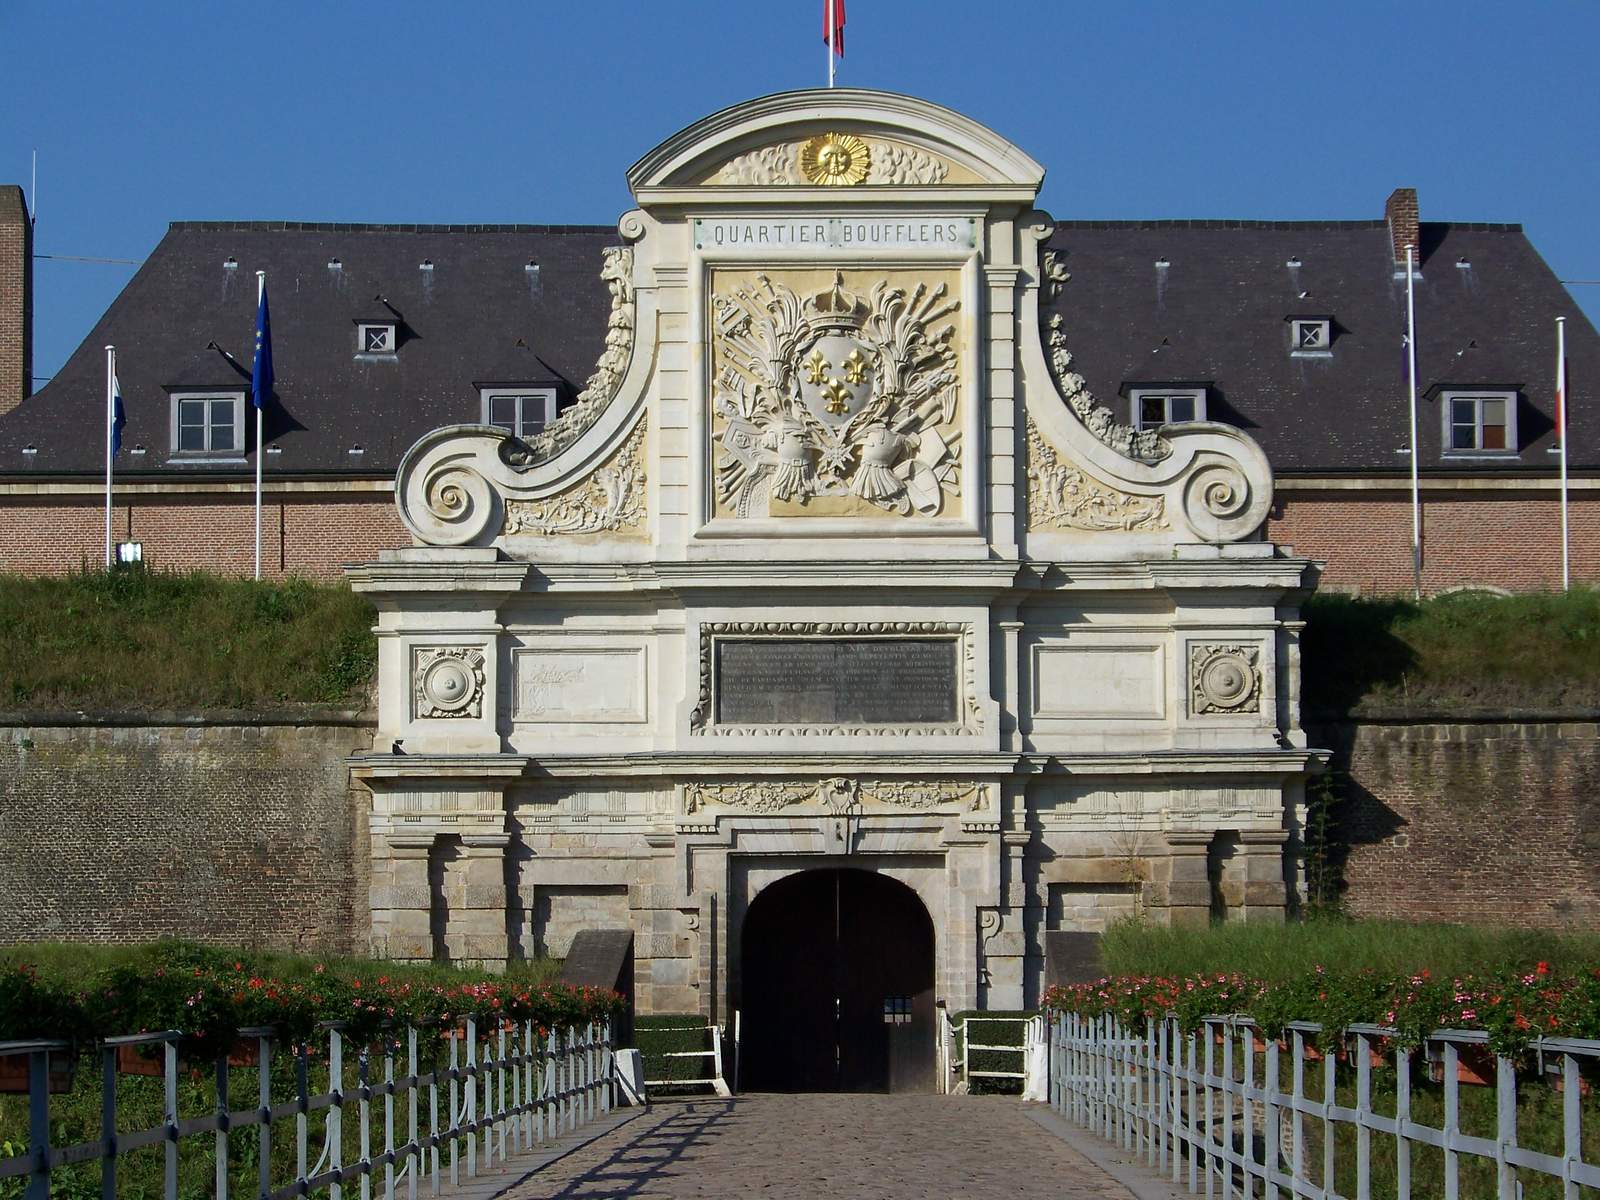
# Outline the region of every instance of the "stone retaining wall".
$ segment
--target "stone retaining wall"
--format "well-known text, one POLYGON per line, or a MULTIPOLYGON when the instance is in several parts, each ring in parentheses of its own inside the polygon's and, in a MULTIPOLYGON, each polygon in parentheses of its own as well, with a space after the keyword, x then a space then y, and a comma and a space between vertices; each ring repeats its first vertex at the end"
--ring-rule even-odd
POLYGON ((1464 722, 1369 720, 1311 727, 1313 744, 1335 748, 1335 769, 1345 773, 1337 824, 1348 844, 1343 868, 1347 909, 1356 916, 1506 925, 1600 929, 1600 719, 1590 716, 1464 722))
POLYGON ((366 789, 351 786, 344 757, 370 745, 371 729, 349 714, 322 713, 298 725, 279 717, 136 719, 49 716, 0 719, 0 943, 36 940, 128 942, 175 935, 211 942, 296 949, 365 950, 367 912, 366 789))

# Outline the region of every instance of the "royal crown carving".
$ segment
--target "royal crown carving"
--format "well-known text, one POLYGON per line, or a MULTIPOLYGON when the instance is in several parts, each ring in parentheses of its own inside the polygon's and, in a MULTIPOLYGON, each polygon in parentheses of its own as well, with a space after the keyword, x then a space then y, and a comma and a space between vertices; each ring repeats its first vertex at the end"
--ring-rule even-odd
POLYGON ((937 516, 960 487, 960 433, 956 421, 959 393, 956 313, 959 307, 948 282, 899 285, 880 277, 860 294, 847 285, 844 271, 834 271, 831 283, 804 296, 767 273, 717 291, 713 299, 714 411, 720 424, 715 441, 714 483, 719 516, 768 516, 779 503, 820 515, 835 515, 840 507, 813 501, 852 497, 882 514, 937 516))

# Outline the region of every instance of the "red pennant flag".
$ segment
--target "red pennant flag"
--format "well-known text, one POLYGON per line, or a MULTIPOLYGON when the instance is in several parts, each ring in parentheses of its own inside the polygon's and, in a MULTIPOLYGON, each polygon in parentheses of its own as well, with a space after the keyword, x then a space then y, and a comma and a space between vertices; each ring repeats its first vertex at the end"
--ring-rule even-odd
POLYGON ((823 39, 832 48, 832 52, 842 59, 844 55, 844 29, 846 20, 844 0, 824 0, 823 29, 823 39))

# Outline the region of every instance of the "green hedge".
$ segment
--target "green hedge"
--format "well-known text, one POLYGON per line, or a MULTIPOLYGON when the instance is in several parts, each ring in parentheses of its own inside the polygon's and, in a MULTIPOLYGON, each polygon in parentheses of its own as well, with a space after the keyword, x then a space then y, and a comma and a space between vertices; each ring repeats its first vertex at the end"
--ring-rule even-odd
MULTIPOLYGON (((677 1080, 686 1081, 706 1078, 711 1072, 711 1060, 707 1058, 675 1058, 666 1056, 672 1053, 711 1050, 710 1029, 705 1017, 699 1014, 668 1014, 636 1017, 634 1025, 634 1040, 643 1060, 645 1078, 649 1080, 677 1080)), ((658 1086, 654 1091, 659 1094, 664 1089, 658 1086)), ((666 1091, 682 1090, 669 1086, 666 1091)), ((697 1085, 684 1084, 686 1089, 697 1085)))
MULTIPOLYGON (((1013 1010, 966 1010, 953 1015, 956 1028, 951 1051, 959 1067, 965 1043, 965 1031, 970 1027, 972 1041, 977 1045, 1023 1047, 1026 1026, 1020 1022, 1008 1021, 987 1022, 982 1018, 1026 1018, 1036 1015, 1033 1011, 1013 1010), (974 1020, 970 1026, 964 1023, 970 1018, 974 1020)), ((1023 1054, 1004 1051, 974 1050, 968 1066, 974 1070, 1023 1071, 1023 1054)), ((974 1094, 1021 1094, 1022 1085, 1021 1079, 1002 1079, 975 1077, 970 1080, 969 1091, 974 1094)))
POLYGON ((554 1028, 585 1024, 618 1012, 623 1001, 616 993, 552 982, 542 964, 503 974, 334 956, 315 958, 223 948, 169 940, 135 947, 95 947, 48 944, 12 947, 0 952, 0 1039, 55 1038, 85 1044, 102 1037, 176 1029, 194 1043, 224 1045, 238 1028, 273 1026, 286 1041, 305 1041, 321 1021, 343 1021, 352 1040, 369 1041, 394 1023, 443 1024, 468 1015, 502 1016, 554 1028))

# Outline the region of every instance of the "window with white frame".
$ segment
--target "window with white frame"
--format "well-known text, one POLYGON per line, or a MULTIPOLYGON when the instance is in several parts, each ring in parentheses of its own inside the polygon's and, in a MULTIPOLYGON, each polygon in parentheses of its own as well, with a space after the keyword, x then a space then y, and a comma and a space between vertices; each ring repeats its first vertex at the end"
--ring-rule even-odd
POLYGON ((526 438, 536 434, 552 421, 556 415, 557 397, 555 388, 501 388, 482 388, 483 422, 509 430, 515 437, 526 438))
POLYGON ((1203 389, 1152 389, 1131 389, 1132 424, 1139 430, 1155 429, 1168 424, 1205 419, 1205 393, 1203 389))
POLYGON ((358 323, 358 335, 357 352, 363 354, 394 354, 397 345, 396 326, 391 323, 358 323))
POLYGON ((1331 320, 1319 318, 1301 318, 1291 320, 1291 344, 1293 353, 1308 354, 1317 354, 1331 350, 1331 320))
POLYGON ((244 394, 240 393, 175 394, 172 398, 171 442, 174 453, 181 455, 244 455, 243 420, 244 394))
POLYGON ((1516 395, 1508 392, 1448 392, 1443 394, 1444 444, 1446 454, 1516 454, 1518 450, 1516 430, 1516 395))

